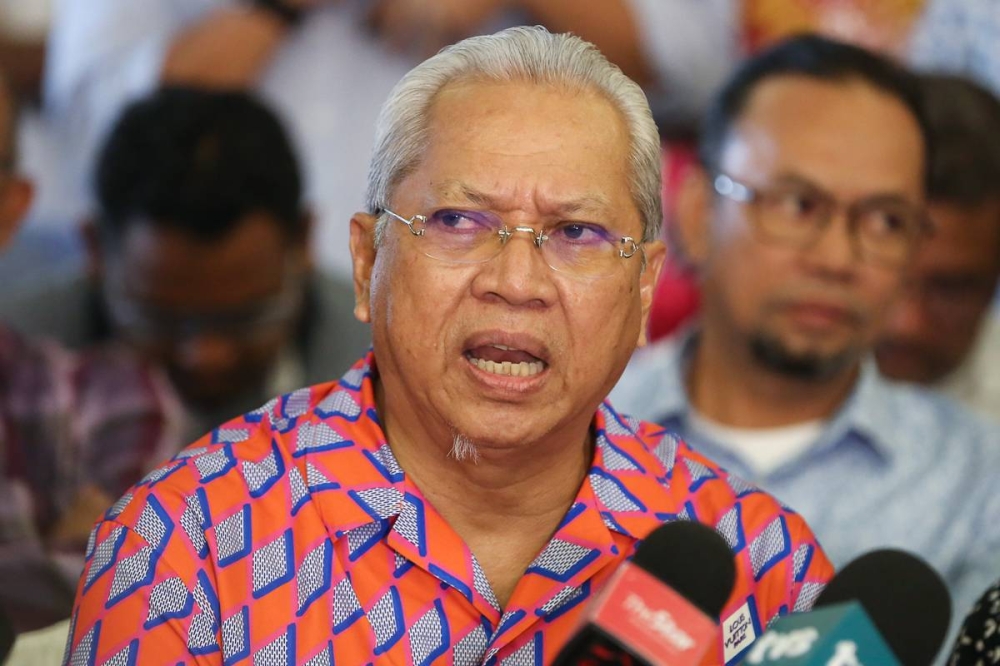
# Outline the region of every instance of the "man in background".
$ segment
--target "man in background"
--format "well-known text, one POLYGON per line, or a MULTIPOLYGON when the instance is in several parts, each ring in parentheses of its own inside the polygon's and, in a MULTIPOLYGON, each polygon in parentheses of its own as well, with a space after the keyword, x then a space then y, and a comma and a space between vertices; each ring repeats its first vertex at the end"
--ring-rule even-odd
POLYGON ((299 165, 283 127, 271 111, 247 93, 176 88, 161 90, 127 108, 106 141, 95 169, 96 215, 88 233, 94 274, 8 297, 0 306, 0 313, 28 335, 49 334, 79 349, 113 338, 127 342, 143 356, 166 369, 185 406, 190 423, 184 441, 196 438, 218 423, 262 404, 269 396, 340 375, 369 344, 368 330, 353 318, 353 292, 349 282, 329 277, 312 268, 311 216, 303 204, 299 165))
POLYGON ((994 419, 1000 419, 1000 326, 992 313, 993 298, 1000 272, 1000 102, 986 89, 965 78, 949 75, 924 75, 921 84, 930 133, 930 165, 928 186, 929 214, 934 227, 932 240, 921 245, 910 267, 904 291, 890 311, 875 349, 880 371, 890 378, 921 383, 943 390, 953 398, 994 419))
POLYGON ((888 312, 906 282, 907 270, 922 242, 934 243, 924 208, 928 131, 917 79, 887 60, 860 49, 808 35, 785 42, 747 62, 721 90, 704 125, 699 168, 682 193, 680 225, 684 251, 698 268, 703 297, 702 317, 690 330, 638 352, 610 398, 624 412, 661 423, 729 470, 776 495, 806 518, 837 567, 872 548, 899 547, 921 555, 946 578, 957 608, 966 608, 996 575, 1000 545, 996 469, 1000 469, 1000 432, 938 394, 885 381, 869 356, 888 312))
MULTIPOLYGON (((114 498, 173 452, 177 437, 175 401, 164 378, 120 347, 106 346, 77 355, 53 343, 23 337, 5 325, 0 326, 0 614, 9 617, 18 633, 40 628, 69 617, 76 580, 82 569, 87 538, 94 521, 112 504, 114 498)), ((32 184, 15 171, 16 155, 13 130, 16 102, 0 80, 0 248, 9 241, 32 200, 32 184)))

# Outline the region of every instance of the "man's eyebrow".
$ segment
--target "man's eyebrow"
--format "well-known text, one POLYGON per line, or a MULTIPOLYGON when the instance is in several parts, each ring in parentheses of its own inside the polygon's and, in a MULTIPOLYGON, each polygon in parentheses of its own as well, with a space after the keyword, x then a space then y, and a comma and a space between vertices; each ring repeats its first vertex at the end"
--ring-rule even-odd
MULTIPOLYGON (((461 181, 453 180, 440 182, 434 187, 435 195, 447 198, 456 198, 467 202, 472 205, 489 210, 503 210, 503 203, 494 196, 476 189, 461 181)), ((610 200, 605 196, 598 194, 590 194, 563 201, 546 202, 545 207, 551 214, 569 216, 585 211, 602 212, 612 207, 610 200)))
MULTIPOLYGON (((830 191, 812 179, 799 173, 787 171, 777 173, 772 180, 772 184, 802 186, 830 196, 834 196, 830 191)), ((860 203, 878 203, 901 204, 912 206, 920 206, 920 202, 915 202, 905 194, 894 191, 880 191, 871 193, 853 200, 860 203)))

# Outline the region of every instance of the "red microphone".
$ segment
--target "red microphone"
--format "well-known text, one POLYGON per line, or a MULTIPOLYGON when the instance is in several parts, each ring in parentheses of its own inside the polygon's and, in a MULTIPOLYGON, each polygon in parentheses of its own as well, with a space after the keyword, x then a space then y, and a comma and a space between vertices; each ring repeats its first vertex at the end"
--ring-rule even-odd
POLYGON ((654 666, 696 666, 718 639, 718 616, 731 593, 735 580, 735 569, 732 552, 723 538, 711 528, 695 522, 677 521, 661 525, 641 543, 633 560, 623 564, 593 601, 578 632, 557 655, 552 666, 643 664, 654 666))

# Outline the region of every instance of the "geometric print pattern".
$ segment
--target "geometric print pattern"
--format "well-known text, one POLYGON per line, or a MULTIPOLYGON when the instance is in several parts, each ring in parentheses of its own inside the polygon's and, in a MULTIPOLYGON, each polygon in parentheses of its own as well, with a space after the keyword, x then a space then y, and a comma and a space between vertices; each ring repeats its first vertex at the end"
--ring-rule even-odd
POLYGON ((583 617, 589 601, 648 533, 665 520, 701 520, 721 532, 734 553, 738 580, 722 617, 745 605, 765 624, 787 610, 808 608, 832 570, 803 521, 767 495, 733 478, 655 425, 632 421, 603 404, 594 415, 595 446, 592 467, 557 531, 528 568, 506 609, 501 609, 481 564, 406 476, 386 442, 376 416, 370 355, 339 381, 294 392, 213 431, 133 489, 97 527, 88 548, 65 664, 124 664, 319 665, 378 663, 538 666, 551 662, 583 617))

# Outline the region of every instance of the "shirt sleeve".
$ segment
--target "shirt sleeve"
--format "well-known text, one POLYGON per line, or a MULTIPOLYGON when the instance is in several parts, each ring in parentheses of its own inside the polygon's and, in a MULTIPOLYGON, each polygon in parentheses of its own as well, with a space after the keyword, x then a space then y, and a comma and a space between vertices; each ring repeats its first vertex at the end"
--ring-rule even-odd
POLYGON ((87 350, 75 365, 73 374, 74 394, 72 410, 80 448, 79 459, 80 471, 75 475, 81 486, 94 486, 111 498, 120 497, 146 474, 176 454, 180 448, 180 429, 183 418, 179 401, 163 375, 126 349, 115 344, 87 350))
POLYGON ((154 546, 134 531, 115 521, 104 521, 98 525, 91 540, 92 549, 79 586, 64 663, 83 664, 127 663, 136 665, 191 664, 217 664, 222 662, 218 606, 206 571, 195 567, 183 573, 171 567, 161 546, 154 546))
POLYGON ((629 0, 639 34, 639 41, 657 80, 646 91, 654 113, 659 119, 691 122, 698 119, 739 58, 739 8, 735 0, 629 0))
POLYGON ((791 612, 802 612, 811 610, 817 598, 834 574, 834 568, 803 518, 796 514, 789 516, 789 529, 793 545, 790 589, 791 593, 791 612))

